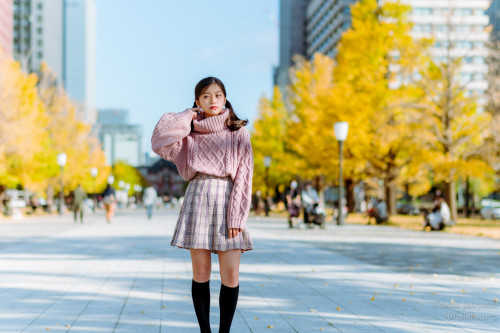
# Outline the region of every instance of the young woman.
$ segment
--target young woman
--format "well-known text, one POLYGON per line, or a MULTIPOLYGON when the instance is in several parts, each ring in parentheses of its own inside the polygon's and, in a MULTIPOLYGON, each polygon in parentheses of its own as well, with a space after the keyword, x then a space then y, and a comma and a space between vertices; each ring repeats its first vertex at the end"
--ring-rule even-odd
POLYGON ((222 282, 219 296, 220 316, 219 332, 229 332, 236 307, 239 291, 239 272, 240 256, 242 252, 253 249, 252 241, 246 226, 246 221, 250 208, 253 171, 253 156, 249 134, 245 126, 248 121, 239 119, 226 97, 225 87, 218 78, 208 77, 201 80, 195 87, 195 101, 192 108, 179 113, 165 113, 155 127, 152 138, 152 149, 164 159, 175 163, 181 176, 189 183, 171 243, 171 245, 190 250, 193 270, 192 297, 197 318, 202 332, 211 332, 209 323, 210 295, 209 283, 211 271, 211 253, 218 254, 222 282))

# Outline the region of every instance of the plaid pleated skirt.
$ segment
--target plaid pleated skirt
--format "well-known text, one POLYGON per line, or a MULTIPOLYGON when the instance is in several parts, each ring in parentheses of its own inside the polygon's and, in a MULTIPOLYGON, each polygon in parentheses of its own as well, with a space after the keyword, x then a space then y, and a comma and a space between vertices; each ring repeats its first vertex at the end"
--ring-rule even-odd
POLYGON ((199 173, 189 182, 171 243, 172 246, 188 249, 205 249, 209 250, 213 253, 220 251, 225 251, 239 249, 243 252, 253 249, 253 245, 250 235, 246 226, 238 236, 230 239, 227 224, 227 214, 230 196, 233 187, 233 183, 230 177, 220 177, 199 173))

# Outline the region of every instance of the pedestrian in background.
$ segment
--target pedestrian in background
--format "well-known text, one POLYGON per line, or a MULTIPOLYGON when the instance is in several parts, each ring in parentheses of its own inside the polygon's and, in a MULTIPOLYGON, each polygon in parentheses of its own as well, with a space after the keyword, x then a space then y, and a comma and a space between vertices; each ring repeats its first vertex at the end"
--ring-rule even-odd
POLYGON ((300 213, 301 196, 298 187, 297 181, 293 180, 291 183, 289 188, 285 190, 286 195, 285 196, 287 204, 287 209, 289 214, 288 219, 289 228, 294 228, 294 223, 293 219, 299 217, 300 213))
POLYGON ((310 216, 314 207, 314 205, 319 203, 319 197, 317 192, 310 181, 308 181, 305 186, 301 193, 301 201, 304 217, 303 215, 304 224, 308 226, 310 216))
POLYGON ((226 97, 225 87, 218 78, 208 77, 201 80, 195 87, 195 102, 193 107, 180 113, 168 113, 163 116, 155 127, 152 138, 152 149, 161 157, 175 163, 182 177, 190 182, 186 192, 172 240, 171 245, 190 250, 193 270, 192 291, 192 298, 201 332, 211 332, 209 320, 210 300, 211 252, 218 254, 222 282, 219 296, 220 316, 219 333, 229 332, 237 304, 239 292, 239 269, 241 252, 254 249, 246 224, 251 204, 253 168, 253 156, 249 133, 245 126, 249 121, 239 119, 226 97))
POLYGON ((77 188, 74 190, 73 195, 73 203, 74 219, 74 223, 77 223, 77 216, 79 213, 80 217, 80 223, 83 223, 84 209, 84 202, 87 197, 87 193, 82 189, 80 184, 78 184, 77 188))
POLYGON ((451 218, 451 213, 448 205, 441 194, 439 192, 436 196, 433 209, 431 213, 424 215, 423 230, 425 231, 428 225, 434 231, 439 231, 444 229, 446 225, 450 224, 451 218))
POLYGON ((106 214, 106 218, 108 225, 112 220, 114 216, 116 204, 116 194, 114 188, 109 184, 108 183, 106 188, 102 194, 104 207, 105 207, 106 214))
POLYGON ((143 201, 143 202, 146 208, 147 214, 147 218, 150 220, 152 217, 154 206, 156 202, 158 197, 157 192, 154 187, 150 186, 149 186, 144 190, 143 201))

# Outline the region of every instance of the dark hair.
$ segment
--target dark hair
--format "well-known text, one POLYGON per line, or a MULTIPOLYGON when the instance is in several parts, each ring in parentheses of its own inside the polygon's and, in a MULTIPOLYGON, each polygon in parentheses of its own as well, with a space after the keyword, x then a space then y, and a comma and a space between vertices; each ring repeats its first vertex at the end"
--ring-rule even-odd
POLYGON ((235 131, 248 124, 248 120, 243 120, 238 117, 235 113, 231 104, 227 99, 227 94, 224 85, 220 79, 213 77, 206 77, 198 82, 195 88, 195 101, 192 108, 197 107, 196 102, 200 97, 204 90, 214 83, 218 85, 221 89, 226 99, 225 107, 229 109, 229 115, 226 122, 226 126, 232 131, 235 131))

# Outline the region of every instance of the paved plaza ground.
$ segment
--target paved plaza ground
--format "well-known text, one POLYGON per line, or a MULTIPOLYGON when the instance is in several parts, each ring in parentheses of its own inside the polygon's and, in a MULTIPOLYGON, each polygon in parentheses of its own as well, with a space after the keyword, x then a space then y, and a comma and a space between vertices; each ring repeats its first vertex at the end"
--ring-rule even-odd
MULTIPOLYGON (((284 218, 251 218, 248 223, 256 249, 242 255, 239 303, 231 332, 500 332, 500 240, 439 233, 409 231, 385 226, 346 225, 341 227, 329 224, 326 230, 288 229, 284 218)), ((70 215, 27 219, 20 221, 0 221, 0 332, 199 332, 190 296, 191 270, 189 252, 169 246, 178 210, 161 210, 148 222, 143 211, 119 212, 111 225, 106 224, 103 212, 88 216, 84 224, 74 225, 70 215)), ((218 298, 220 284, 217 256, 213 255, 213 274, 211 280, 211 320, 213 333, 217 331, 219 317, 218 298)))

